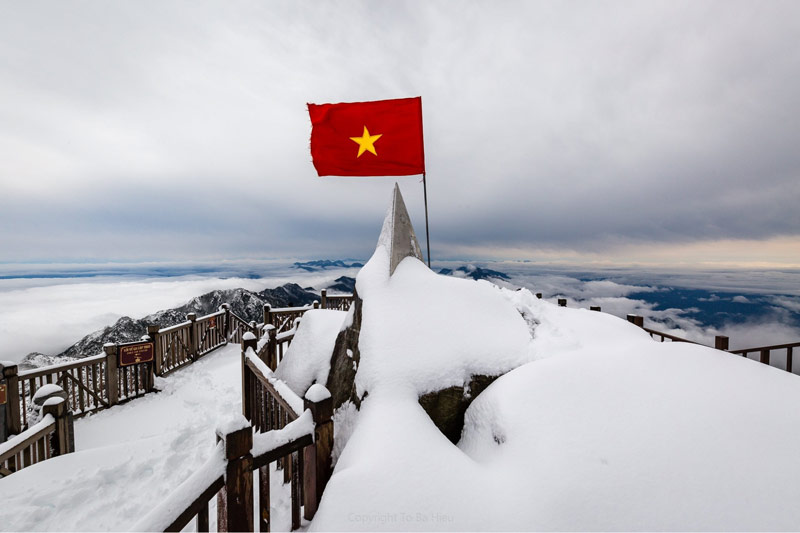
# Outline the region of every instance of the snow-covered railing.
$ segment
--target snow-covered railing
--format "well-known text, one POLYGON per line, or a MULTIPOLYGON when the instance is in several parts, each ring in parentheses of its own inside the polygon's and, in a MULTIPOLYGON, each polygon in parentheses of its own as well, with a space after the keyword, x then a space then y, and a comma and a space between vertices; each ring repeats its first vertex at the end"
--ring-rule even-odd
POLYGON ((47 384, 55 384, 63 388, 67 394, 68 407, 77 417, 106 408, 109 404, 106 386, 106 355, 101 354, 75 361, 19 372, 15 380, 8 380, 9 402, 15 399, 19 404, 20 429, 28 426, 28 418, 31 407, 31 399, 38 389, 47 384))
POLYGON ((269 305, 264 305, 264 323, 273 325, 277 334, 279 334, 294 328, 295 319, 301 318, 306 311, 319 308, 319 303, 314 301, 314 304, 300 307, 273 308, 269 305))
POLYGON ((301 320, 298 316, 292 325, 292 328, 279 333, 274 325, 269 323, 260 325, 258 329, 261 336, 254 349, 258 358, 266 363, 268 367, 274 370, 283 359, 285 353, 294 337, 301 320))
POLYGON ((222 308, 217 312, 199 318, 194 321, 193 328, 193 337, 195 340, 195 349, 197 358, 202 356, 218 348, 227 344, 226 316, 227 312, 226 308, 222 308))
POLYGON ((257 324, 253 321, 249 322, 232 311, 230 311, 229 314, 228 341, 232 343, 239 344, 241 343, 243 335, 248 332, 258 335, 257 324))
POLYGON ((45 402, 42 408, 42 419, 25 431, 0 444, 0 479, 24 468, 58 455, 72 452, 73 440, 70 436, 69 414, 66 401, 62 398, 51 398, 45 402))
POLYGON ((219 531, 254 531, 254 506, 258 505, 258 531, 271 531, 269 480, 270 464, 288 455, 296 458, 291 495, 292 530, 299 528, 301 507, 306 519, 311 519, 316 511, 322 491, 330 476, 330 447, 332 443, 331 398, 317 389, 306 399, 303 413, 282 429, 254 434, 252 426, 243 418, 233 421, 225 427, 217 430, 217 446, 208 460, 147 515, 133 527, 133 531, 180 531, 196 518, 196 531, 209 531, 209 507, 216 496, 217 506, 217 527, 219 531), (305 460, 301 491, 300 462, 305 460))
POLYGON ((187 321, 172 326, 157 330, 155 334, 156 349, 155 360, 155 375, 164 376, 177 369, 192 363, 201 357, 227 344, 231 331, 231 325, 241 319, 229 310, 226 303, 216 312, 198 318, 195 312, 187 314, 187 321))
POLYGON ((325 309, 348 311, 354 299, 354 294, 348 294, 328 295, 326 289, 321 290, 321 301, 320 308, 325 309))
POLYGON ((253 423, 257 430, 266 431, 282 428, 288 423, 296 419, 303 408, 303 401, 283 382, 274 376, 273 372, 264 361, 260 359, 252 348, 252 339, 246 338, 243 344, 243 388, 242 403, 244 416, 253 423))
MULTIPOLYGON (((323 488, 330 474, 331 462, 330 456, 333 445, 332 401, 329 392, 320 384, 313 385, 306 393, 305 402, 285 383, 276 377, 270 367, 256 353, 257 341, 253 335, 244 339, 242 346, 242 407, 245 418, 250 421, 255 429, 267 435, 291 426, 304 416, 303 409, 311 409, 317 426, 315 436, 316 450, 311 457, 307 448, 305 458, 297 451, 278 460, 278 465, 283 471, 284 483, 291 483, 292 494, 300 494, 299 478, 300 472, 304 472, 304 493, 306 497, 305 518, 310 519, 314 514, 323 488), (323 476, 315 481, 315 476, 323 476)), ((299 508, 292 505, 292 529, 299 527, 299 508)), ((288 337, 291 332, 285 332, 277 336, 288 337)))

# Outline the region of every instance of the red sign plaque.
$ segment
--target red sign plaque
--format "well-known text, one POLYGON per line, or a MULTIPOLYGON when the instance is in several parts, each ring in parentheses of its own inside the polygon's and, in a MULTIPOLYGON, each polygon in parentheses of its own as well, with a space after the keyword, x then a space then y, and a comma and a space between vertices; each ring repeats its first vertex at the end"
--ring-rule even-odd
POLYGON ((212 316, 208 321, 208 327, 211 328, 216 328, 217 326, 216 321, 216 317, 214 317, 212 316))
POLYGON ((119 366, 125 366, 153 361, 154 357, 154 345, 148 341, 144 343, 141 343, 119 346, 119 366))
POLYGON ((3 384, 1 385, 0 386, 0 405, 6 404, 7 402, 6 384, 3 384))

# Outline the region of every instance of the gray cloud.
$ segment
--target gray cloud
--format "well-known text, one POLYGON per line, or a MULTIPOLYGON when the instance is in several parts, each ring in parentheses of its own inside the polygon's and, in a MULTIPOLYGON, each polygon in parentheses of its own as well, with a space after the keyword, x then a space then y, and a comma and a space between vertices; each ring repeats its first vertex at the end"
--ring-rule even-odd
MULTIPOLYGON (((647 2, 563 3, 513 2, 271 3, 163 2, 6 2, 0 22, 0 184, 0 261, 77 257, 134 258, 337 254, 364 257, 372 247, 394 179, 317 179, 310 162, 306 102, 352 101, 423 95, 432 236, 439 254, 454 255, 462 247, 549 247, 614 255, 615 246, 798 236, 800 184, 800 127, 796 120, 800 90, 800 5, 793 2, 647 2)), ((400 183, 418 230, 422 234, 422 194, 417 178, 401 178, 400 183)))

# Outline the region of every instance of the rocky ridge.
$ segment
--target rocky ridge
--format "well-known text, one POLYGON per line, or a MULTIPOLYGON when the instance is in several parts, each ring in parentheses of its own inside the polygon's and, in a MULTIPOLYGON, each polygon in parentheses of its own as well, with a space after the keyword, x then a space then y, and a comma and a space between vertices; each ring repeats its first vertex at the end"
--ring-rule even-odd
POLYGON ((28 354, 20 363, 20 369, 40 367, 95 355, 102 352, 104 344, 135 341, 145 335, 148 325, 157 324, 162 328, 184 322, 188 313, 196 313, 198 317, 217 311, 223 303, 229 304, 233 312, 248 321, 263 322, 263 306, 269 304, 275 307, 290 307, 310 304, 319 298, 318 294, 291 282, 277 288, 254 292, 243 289, 216 290, 193 298, 183 305, 172 309, 158 311, 139 319, 123 316, 113 324, 89 334, 62 352, 54 355, 35 352, 28 354))

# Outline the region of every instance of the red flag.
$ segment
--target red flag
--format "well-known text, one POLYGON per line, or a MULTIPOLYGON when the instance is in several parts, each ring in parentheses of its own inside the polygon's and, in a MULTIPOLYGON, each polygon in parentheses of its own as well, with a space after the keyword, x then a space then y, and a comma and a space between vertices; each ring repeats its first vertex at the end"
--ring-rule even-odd
POLYGON ((314 165, 319 176, 395 176, 420 174, 425 172, 421 97, 365 102, 326 104, 307 104, 312 125, 311 142, 311 153, 314 165))

